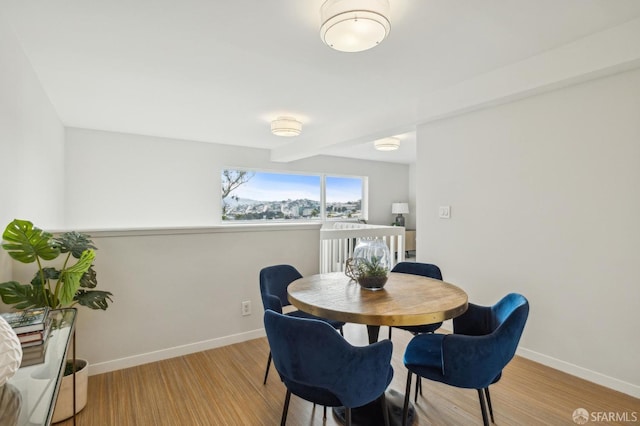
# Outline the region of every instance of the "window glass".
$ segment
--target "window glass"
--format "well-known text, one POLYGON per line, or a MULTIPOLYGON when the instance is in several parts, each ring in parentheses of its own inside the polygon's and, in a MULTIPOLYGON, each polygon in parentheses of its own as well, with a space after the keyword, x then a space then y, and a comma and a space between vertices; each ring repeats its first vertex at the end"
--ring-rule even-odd
POLYGON ((277 220, 300 219, 320 219, 321 176, 314 175, 270 173, 254 171, 232 170, 223 170, 222 175, 222 220, 277 220))
POLYGON ((343 177, 293 173, 278 173, 237 169, 224 169, 221 174, 222 192, 222 221, 283 220, 359 219, 363 218, 363 199, 364 177, 343 177))
POLYGON ((326 213, 327 219, 363 219, 362 210, 363 184, 363 178, 355 177, 342 177, 326 176, 325 181, 325 195, 326 213))

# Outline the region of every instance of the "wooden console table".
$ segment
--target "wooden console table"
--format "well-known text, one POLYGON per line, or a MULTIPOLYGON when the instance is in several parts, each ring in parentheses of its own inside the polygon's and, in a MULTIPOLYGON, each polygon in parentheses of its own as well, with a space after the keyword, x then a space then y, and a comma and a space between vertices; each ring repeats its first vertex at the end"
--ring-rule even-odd
MULTIPOLYGON (((70 348, 75 362, 75 325, 78 311, 74 308, 54 310, 50 312, 53 323, 48 339, 44 362, 30 366, 20 368, 5 386, 4 393, 8 392, 3 398, 7 398, 7 403, 0 415, 3 421, 9 421, 13 425, 23 426, 32 425, 50 425, 55 407, 59 390, 64 373, 67 356, 70 348)), ((75 378, 74 376, 73 399, 75 413, 75 378)), ((75 414, 72 423, 75 425, 75 414)))

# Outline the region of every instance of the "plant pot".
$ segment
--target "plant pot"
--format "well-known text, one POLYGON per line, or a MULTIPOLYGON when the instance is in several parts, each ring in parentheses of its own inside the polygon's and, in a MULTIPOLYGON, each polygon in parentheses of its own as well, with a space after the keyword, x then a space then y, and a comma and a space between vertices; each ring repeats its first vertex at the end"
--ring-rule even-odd
POLYGON ((362 277, 358 278, 358 283, 364 288, 370 290, 378 290, 382 289, 388 280, 388 276, 376 276, 372 277, 362 277))
MULTIPOLYGON (((73 416, 73 375, 70 374, 63 377, 53 415, 52 423, 56 423, 67 419, 73 416)), ((89 365, 87 360, 82 359, 76 359, 76 415, 85 407, 87 402, 88 376, 89 365)), ((71 360, 66 362, 70 364, 71 360)))

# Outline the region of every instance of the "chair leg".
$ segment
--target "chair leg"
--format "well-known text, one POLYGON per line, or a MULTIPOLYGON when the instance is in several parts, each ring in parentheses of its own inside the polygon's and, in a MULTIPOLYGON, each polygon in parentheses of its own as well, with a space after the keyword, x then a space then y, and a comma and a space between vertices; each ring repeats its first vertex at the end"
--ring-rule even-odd
POLYGON ((327 418, 327 408, 325 405, 323 408, 323 420, 326 420, 327 418))
POLYGON ((406 388, 405 392, 405 396, 403 408, 403 415, 402 426, 407 426, 408 409, 411 387, 411 380, 412 372, 408 371, 406 388))
POLYGON ((263 383, 264 384, 266 385, 267 380, 271 363, 272 357, 271 352, 269 352, 268 359, 266 367, 266 370, 263 383))
POLYGON ((387 405, 386 396, 384 392, 383 392, 380 398, 381 405, 384 422, 384 426, 390 426, 389 419, 388 407, 387 405))
POLYGON ((340 326, 339 331, 342 337, 344 337, 343 327, 341 327, 340 326))
POLYGON ((392 328, 393 327, 389 326, 389 330, 388 339, 391 340, 392 336, 392 328))
POLYGON ((289 404, 291 395, 291 391, 287 390, 286 396, 284 404, 282 416, 281 421, 281 426, 285 426, 287 417, 289 404))
POLYGON ((422 392, 421 377, 419 376, 417 376, 417 378, 415 386, 415 392, 414 403, 417 403, 418 393, 419 392, 422 397, 422 392))
POLYGON ((489 389, 487 386, 484 390, 485 395, 488 408, 492 424, 493 423, 495 423, 494 418, 492 407, 491 399, 490 396, 489 389))
POLYGON ((351 410, 349 407, 345 407, 345 425, 347 426, 351 426, 351 410))
POLYGON ((479 397, 481 408, 484 426, 489 426, 489 424, 486 409, 484 394, 482 389, 477 389, 477 390, 479 397))

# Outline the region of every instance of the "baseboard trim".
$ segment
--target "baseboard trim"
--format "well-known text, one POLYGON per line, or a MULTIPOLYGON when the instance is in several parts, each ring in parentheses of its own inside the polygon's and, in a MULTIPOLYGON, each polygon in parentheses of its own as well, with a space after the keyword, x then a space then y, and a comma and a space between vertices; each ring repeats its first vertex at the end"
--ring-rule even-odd
MULTIPOLYGON (((617 391, 627 394, 636 398, 640 398, 640 386, 611 377, 558 359, 523 347, 517 347, 516 355, 539 363, 549 367, 580 378, 608 388, 617 391)), ((451 333, 452 327, 452 323, 446 321, 441 329, 447 333, 451 333)))
POLYGON ((156 351, 94 364, 90 364, 89 369, 89 376, 118 370, 163 360, 233 344, 266 336, 264 328, 204 341, 160 350, 156 351))
POLYGON ((516 354, 522 357, 539 363, 563 372, 603 386, 629 395, 640 399, 640 386, 630 383, 575 365, 525 348, 519 347, 516 354))

